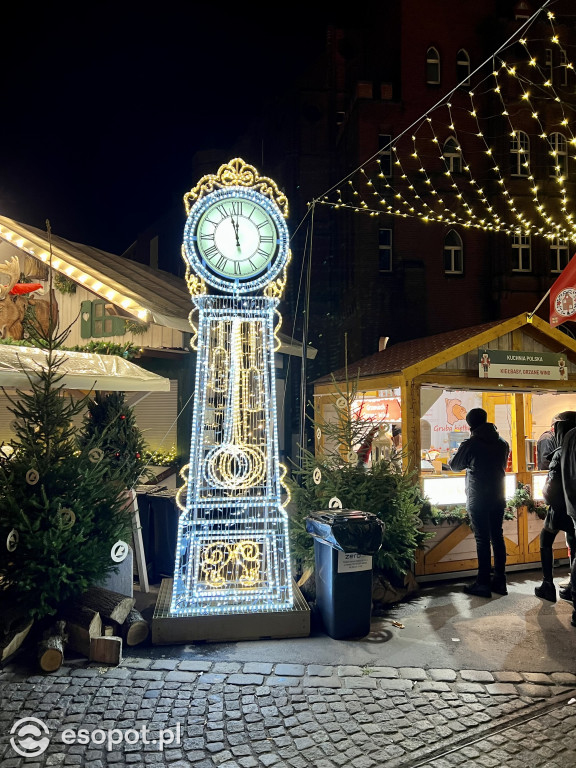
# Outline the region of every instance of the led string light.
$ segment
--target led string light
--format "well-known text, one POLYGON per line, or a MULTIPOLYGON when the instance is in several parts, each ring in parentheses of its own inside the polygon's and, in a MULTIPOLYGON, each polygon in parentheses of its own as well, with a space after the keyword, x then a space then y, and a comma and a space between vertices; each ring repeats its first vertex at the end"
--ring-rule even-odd
MULTIPOLYGON (((373 157, 347 177, 345 186, 337 185, 316 201, 337 209, 347 209, 372 216, 388 215, 417 217, 425 221, 455 224, 514 235, 520 234, 576 240, 576 228, 564 176, 560 164, 556 164, 556 180, 558 192, 558 212, 553 212, 545 205, 530 165, 532 158, 528 152, 525 160, 526 174, 519 175, 515 183, 526 182, 529 191, 525 194, 512 193, 498 164, 494 147, 490 146, 480 124, 480 110, 475 102, 475 92, 470 90, 471 109, 467 112, 476 124, 475 137, 482 145, 486 160, 493 162, 492 171, 501 194, 488 193, 475 177, 470 157, 464 158, 463 144, 470 152, 471 142, 469 132, 467 143, 457 137, 463 128, 454 117, 451 100, 438 104, 413 128, 411 153, 399 147, 403 133, 389 145, 395 159, 394 167, 402 170, 401 176, 391 179, 384 176, 379 158, 373 157), (439 138, 441 121, 438 116, 442 106, 447 106, 450 116, 448 126, 442 124, 442 135, 448 129, 455 135, 470 189, 476 194, 474 200, 470 200, 462 183, 449 171, 439 138), (426 123, 430 128, 433 142, 440 151, 439 158, 443 165, 445 178, 450 182, 452 191, 441 191, 430 176, 430 160, 424 160, 419 144, 424 140, 422 128, 426 123), (412 179, 404 163, 410 157, 419 163, 419 179, 412 179), (526 207, 530 202, 538 223, 526 207), (450 210, 437 210, 442 201, 450 210), (379 206, 370 203, 369 199, 378 200, 379 206), (384 183, 379 185, 377 179, 383 179, 384 183), (477 207, 479 203, 483 208, 482 213, 477 207)), ((555 149, 551 145, 548 132, 543 127, 541 111, 535 101, 550 92, 549 98, 561 112, 563 118, 558 121, 558 130, 572 147, 576 146, 564 105, 553 84, 553 79, 539 83, 525 76, 522 68, 523 64, 539 72, 534 55, 526 62, 520 61, 513 65, 502 63, 510 83, 515 82, 518 88, 518 101, 524 106, 535 125, 535 130, 517 125, 498 80, 499 74, 495 66, 485 78, 494 77, 496 83, 490 90, 499 99, 501 116, 507 120, 511 140, 519 129, 536 135, 546 143, 547 153, 554 155, 555 149)), ((558 36, 554 33, 550 41, 563 53, 563 67, 569 72, 575 68, 566 55, 558 36)), ((527 51, 526 39, 522 37, 521 42, 527 51)), ((545 120, 550 127, 550 114, 545 120)))
POLYGON ((50 259, 50 254, 42 248, 38 248, 36 244, 2 224, 0 228, 0 238, 47 265, 64 276, 70 277, 79 282, 86 288, 101 297, 117 304, 128 312, 144 322, 148 321, 150 316, 149 311, 133 298, 129 297, 80 268, 73 265, 66 261, 66 256, 56 248, 52 252, 58 254, 56 258, 50 259))
POLYGON ((275 387, 273 379, 274 330, 278 299, 266 297, 220 297, 201 295, 193 299, 199 311, 196 400, 194 406, 190 461, 183 474, 187 481, 186 494, 180 492, 178 502, 183 511, 178 531, 177 558, 171 608, 172 615, 197 615, 290 610, 293 603, 286 511, 280 500, 286 468, 278 463, 275 387))
MULTIPOLYGON (((448 128, 452 133, 457 143, 459 153, 462 164, 462 172, 466 174, 468 178, 468 184, 472 187, 484 209, 485 213, 483 219, 479 219, 477 223, 482 227, 491 230, 501 227, 501 220, 495 213, 486 196, 484 189, 480 185, 472 174, 469 159, 464 155, 463 143, 460 136, 461 131, 458 129, 457 122, 454 118, 452 110, 452 104, 448 101, 447 106, 449 117, 449 121, 448 128), (493 220, 494 225, 487 224, 487 220, 493 220)), ((460 185, 451 172, 449 178, 457 190, 457 197, 460 193, 463 198, 465 194, 460 185)), ((446 166, 448 165, 447 160, 442 153, 446 166)))
MULTIPOLYGON (((559 130, 551 132, 561 134, 566 142, 566 162, 569 158, 576 159, 576 154, 569 155, 568 146, 576 147, 576 138, 572 130, 569 117, 567 115, 563 101, 554 85, 554 77, 547 78, 538 63, 537 57, 530 52, 527 40, 523 39, 520 41, 529 57, 529 65, 535 68, 542 78, 542 90, 548 89, 555 106, 561 112, 561 118, 556 125, 559 130)), ((564 183, 565 179, 560 164, 556 161, 555 170, 555 176, 563 199, 562 210, 569 228, 574 229, 573 214, 569 212, 569 205, 568 194, 564 183)), ((548 16, 554 33, 551 40, 551 44, 556 44, 561 52, 565 63, 560 65, 560 71, 565 67, 566 80, 568 80, 568 71, 574 72, 574 65, 568 58, 567 52, 560 42, 553 26, 554 15, 550 12, 548 16)), ((550 134, 543 130, 539 138, 546 140, 548 153, 557 160, 558 154, 550 142, 550 134)))
POLYGON ((285 286, 290 255, 287 226, 288 202, 272 180, 258 175, 256 169, 237 157, 214 174, 205 176, 184 198, 187 215, 182 253, 187 265, 186 277, 194 308, 190 316, 198 351, 189 464, 180 472, 186 484, 178 491, 177 502, 182 512, 178 528, 176 561, 170 611, 174 617, 292 610, 294 598, 292 584, 287 512, 281 498, 286 470, 279 462, 279 450, 274 355, 280 344, 278 335, 281 319, 277 308, 285 286), (235 230, 237 249, 221 255, 224 260, 235 261, 240 249, 238 222, 234 223, 234 209, 226 205, 230 199, 245 201, 266 213, 265 219, 275 226, 276 250, 260 269, 243 279, 234 277, 238 272, 219 272, 219 263, 209 265, 198 239, 202 237, 202 224, 217 210, 215 227, 228 215, 235 230), (228 295, 211 295, 206 292, 206 283, 228 295))

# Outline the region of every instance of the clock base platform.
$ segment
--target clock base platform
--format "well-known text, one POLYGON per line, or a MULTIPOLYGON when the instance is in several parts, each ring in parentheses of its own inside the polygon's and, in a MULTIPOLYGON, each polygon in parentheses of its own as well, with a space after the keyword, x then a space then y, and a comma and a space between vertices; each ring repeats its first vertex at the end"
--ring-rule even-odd
POLYGON ((173 579, 163 579, 160 588, 152 621, 151 634, 152 645, 172 645, 203 641, 212 642, 308 637, 310 633, 310 609, 297 585, 293 582, 294 602, 293 610, 266 613, 195 616, 171 616, 170 609, 173 579))

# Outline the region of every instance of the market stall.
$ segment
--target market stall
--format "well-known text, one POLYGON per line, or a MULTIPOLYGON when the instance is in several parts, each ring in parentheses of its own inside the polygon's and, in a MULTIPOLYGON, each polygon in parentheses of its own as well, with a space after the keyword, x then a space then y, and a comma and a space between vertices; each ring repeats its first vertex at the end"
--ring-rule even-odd
MULTIPOLYGON (((449 457, 469 434, 465 416, 471 408, 482 407, 512 448, 506 479, 507 495, 512 501, 516 519, 504 523, 509 565, 536 564, 539 560, 539 534, 542 523, 536 509, 545 475, 537 466, 536 445, 538 437, 549 428, 553 415, 564 410, 576 410, 576 341, 537 317, 522 313, 516 317, 393 345, 315 382, 315 409, 328 419, 336 397, 335 382, 359 380, 355 409, 359 418, 384 423, 401 430, 405 466, 418 471, 423 490, 433 504, 449 512, 465 506, 464 473, 451 473, 448 467, 449 457), (525 489, 526 503, 520 504, 519 486, 525 489)), ((434 535, 418 558, 416 574, 422 577, 476 569, 475 541, 467 524, 455 522, 434 527, 434 535)), ((565 543, 559 535, 555 557, 567 557, 565 543)), ((320 434, 316 447, 321 452, 323 439, 320 434)))

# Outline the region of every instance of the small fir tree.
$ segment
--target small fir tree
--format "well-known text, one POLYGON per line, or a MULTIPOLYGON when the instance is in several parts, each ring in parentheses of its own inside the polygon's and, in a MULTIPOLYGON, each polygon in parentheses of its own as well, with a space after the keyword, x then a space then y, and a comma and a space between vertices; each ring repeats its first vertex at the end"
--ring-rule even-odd
POLYGON ((141 431, 137 425, 133 409, 126 402, 125 392, 104 393, 96 392, 94 398, 89 401, 84 420, 84 433, 81 439, 81 445, 89 444, 93 439, 97 439, 110 465, 110 470, 118 476, 128 488, 133 487, 146 468, 147 445, 141 431))
POLYGON ((314 431, 323 439, 323 449, 316 455, 304 450, 302 468, 296 471, 291 487, 294 504, 290 520, 291 547, 294 555, 304 566, 314 564, 313 539, 306 531, 306 519, 310 513, 328 509, 330 500, 337 497, 344 508, 373 513, 386 524, 382 547, 374 557, 374 568, 392 582, 402 582, 404 576, 413 565, 416 551, 429 536, 422 531, 421 510, 426 506, 414 473, 402 471, 401 454, 394 451, 368 466, 365 461, 372 440, 379 430, 385 430, 385 425, 358 418, 356 401, 358 385, 341 387, 333 380, 335 390, 333 419, 328 420, 323 418, 314 420, 314 431))
POLYGON ((46 367, 29 376, 29 388, 9 398, 15 436, 14 440, 0 452, 0 593, 38 619, 55 613, 61 602, 82 593, 116 566, 110 551, 118 540, 129 540, 131 522, 123 494, 125 485, 96 439, 84 439, 80 449, 72 419, 84 410, 87 400, 75 401, 64 392, 62 366, 64 358, 56 353, 70 331, 59 334, 52 320, 46 332, 33 323, 29 329, 30 338, 47 351, 46 367))

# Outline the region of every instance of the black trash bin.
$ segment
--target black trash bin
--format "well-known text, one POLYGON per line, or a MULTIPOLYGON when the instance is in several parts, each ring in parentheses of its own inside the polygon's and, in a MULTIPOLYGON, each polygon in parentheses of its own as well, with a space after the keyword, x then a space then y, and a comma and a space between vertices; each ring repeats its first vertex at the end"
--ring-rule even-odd
POLYGON ((341 509, 329 509, 310 514, 306 520, 306 529, 314 538, 316 594, 316 600, 327 634, 333 638, 364 637, 369 633, 372 603, 372 557, 381 547, 384 531, 384 523, 374 514, 355 510, 341 509))

